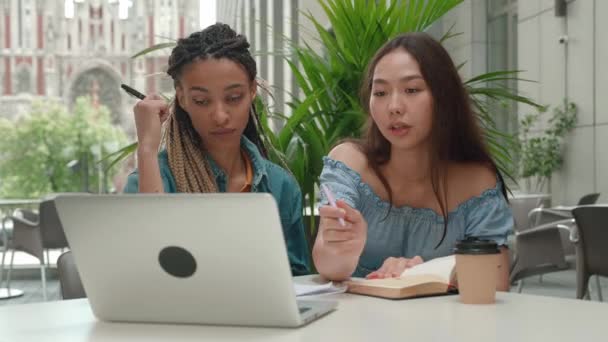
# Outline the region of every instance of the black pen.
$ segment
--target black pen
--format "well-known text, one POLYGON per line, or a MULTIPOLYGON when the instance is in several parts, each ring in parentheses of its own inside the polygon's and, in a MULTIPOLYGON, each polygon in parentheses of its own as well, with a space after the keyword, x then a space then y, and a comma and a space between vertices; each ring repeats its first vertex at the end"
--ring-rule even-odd
POLYGON ((129 94, 141 100, 143 100, 145 97, 146 96, 133 88, 125 84, 121 84, 121 88, 127 92, 129 94))

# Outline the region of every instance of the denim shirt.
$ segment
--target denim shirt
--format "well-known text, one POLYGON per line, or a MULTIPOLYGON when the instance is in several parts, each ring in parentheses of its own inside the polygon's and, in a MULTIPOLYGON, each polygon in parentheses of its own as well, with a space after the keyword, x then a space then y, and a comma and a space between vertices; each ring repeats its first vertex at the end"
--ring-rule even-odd
MULTIPOLYGON (((366 243, 353 276, 362 277, 379 268, 388 257, 400 257, 411 258, 418 255, 425 261, 452 254, 456 241, 469 237, 475 237, 492 240, 503 246, 514 225, 511 209, 501 192, 503 184, 498 180, 495 187, 485 191, 479 196, 468 199, 448 214, 448 224, 445 238, 439 247, 435 248, 441 239, 444 229, 444 218, 429 208, 415 208, 407 206, 396 207, 381 199, 368 184, 362 181, 360 174, 350 168, 344 163, 325 157, 323 170, 320 179, 321 183, 330 187, 337 199, 343 200, 352 207, 360 211, 368 225, 366 243)), ((327 200, 322 194, 321 203, 327 205, 327 200)))
MULTIPOLYGON (((302 214, 302 204, 301 191, 296 181, 287 171, 263 157, 255 144, 243 136, 241 140, 241 146, 248 154, 252 163, 253 173, 251 192, 259 192, 270 193, 275 199, 278 206, 291 269, 293 275, 301 275, 310 273, 310 257, 305 235, 302 214)), ((158 159, 163 186, 166 193, 177 193, 176 183, 169 166, 167 151, 163 150, 158 154, 158 159)), ((206 156, 214 175, 219 192, 226 192, 228 178, 226 172, 221 169, 214 160, 206 156)), ((139 185, 137 169, 128 176, 127 183, 124 189, 124 193, 137 193, 139 185)))

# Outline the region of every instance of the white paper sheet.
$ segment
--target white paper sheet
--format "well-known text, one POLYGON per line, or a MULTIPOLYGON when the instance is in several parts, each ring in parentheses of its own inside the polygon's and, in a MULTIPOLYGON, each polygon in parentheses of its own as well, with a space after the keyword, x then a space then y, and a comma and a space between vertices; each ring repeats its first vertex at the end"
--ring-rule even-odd
POLYGON ((340 285, 336 285, 332 282, 328 282, 324 284, 303 284, 294 282, 294 286, 295 292, 298 297, 302 296, 321 295, 331 294, 342 293, 346 291, 346 286, 340 285))

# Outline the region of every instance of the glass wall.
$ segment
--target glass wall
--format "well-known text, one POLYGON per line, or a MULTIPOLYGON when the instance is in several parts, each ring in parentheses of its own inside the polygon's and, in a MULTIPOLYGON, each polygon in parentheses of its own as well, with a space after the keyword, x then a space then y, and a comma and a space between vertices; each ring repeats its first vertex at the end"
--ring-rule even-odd
MULTIPOLYGON (((488 72, 503 70, 517 70, 517 0, 487 0, 488 17, 487 28, 487 64, 488 72)), ((516 134, 518 129, 517 106, 513 104, 503 103, 491 103, 492 112, 495 114, 495 119, 498 129, 510 134, 516 134)), ((501 85, 515 90, 518 84, 514 81, 503 81, 501 85)))

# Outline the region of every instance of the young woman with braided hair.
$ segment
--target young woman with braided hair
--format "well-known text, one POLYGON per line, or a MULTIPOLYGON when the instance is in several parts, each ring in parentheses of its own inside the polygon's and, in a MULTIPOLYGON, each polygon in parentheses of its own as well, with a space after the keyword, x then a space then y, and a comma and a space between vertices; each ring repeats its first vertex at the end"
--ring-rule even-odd
POLYGON ((244 36, 238 34, 227 25, 218 23, 178 41, 169 58, 167 73, 173 78, 176 95, 171 107, 159 95, 151 94, 135 105, 134 112, 138 141, 138 169, 129 176, 124 192, 131 193, 165 192, 170 193, 249 192, 265 192, 273 195, 278 205, 292 271, 294 275, 309 273, 309 255, 304 232, 302 217, 301 191, 294 178, 282 168, 267 160, 258 118, 253 102, 256 95, 256 64, 248 49, 249 44, 244 36), (164 137, 160 135, 163 123, 165 127, 164 137), (158 153, 162 141, 164 148, 158 153))

